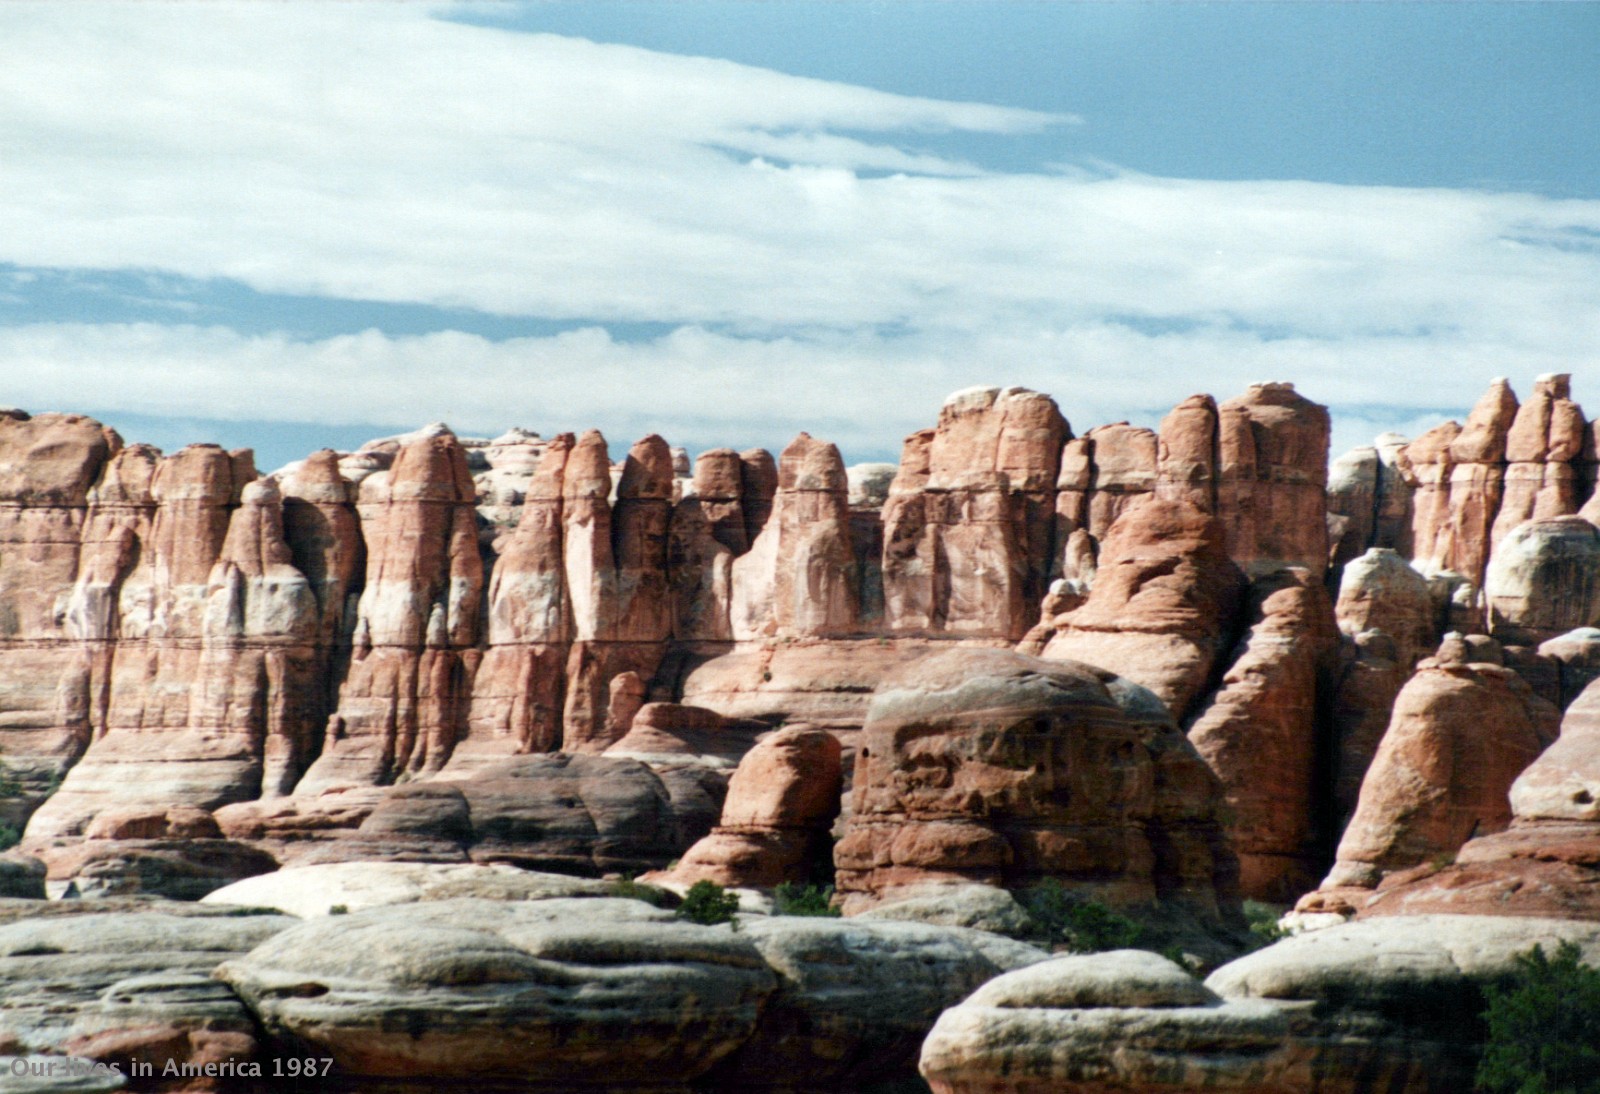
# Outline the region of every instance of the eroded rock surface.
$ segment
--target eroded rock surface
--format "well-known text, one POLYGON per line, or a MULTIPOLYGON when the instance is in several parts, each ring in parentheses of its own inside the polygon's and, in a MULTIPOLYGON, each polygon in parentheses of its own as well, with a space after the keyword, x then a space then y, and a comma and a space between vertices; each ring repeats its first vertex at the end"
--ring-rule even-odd
POLYGON ((1487 659, 1500 654, 1492 642, 1475 650, 1460 639, 1447 639, 1435 657, 1424 660, 1395 703, 1393 719, 1363 784, 1359 805, 1340 843, 1335 864, 1321 892, 1301 903, 1304 910, 1351 910, 1389 874, 1451 858, 1468 839, 1501 831, 1512 822, 1512 807, 1507 797, 1513 783, 1556 737, 1561 715, 1552 705, 1536 696, 1514 671, 1487 659))
POLYGON ((1119 907, 1171 902, 1206 920, 1218 923, 1234 904, 1234 863, 1221 838, 1216 816, 1220 786, 1151 693, 1100 669, 999 651, 959 650, 926 657, 884 681, 877 692, 858 749, 851 815, 834 853, 846 914, 894 896, 901 888, 938 880, 970 881, 1018 890, 1047 877, 1063 879, 1119 907))
POLYGON ((1156 955, 1134 951, 1061 958, 997 977, 942 1016, 924 1046, 920 1068, 937 1094, 1103 1094, 1110 1091, 1239 1091, 1299 1094, 1309 1090, 1354 1094, 1450 1094, 1471 1088, 1481 1047, 1476 1041, 1483 985, 1509 974, 1515 957, 1539 942, 1550 952, 1562 941, 1575 941, 1591 963, 1600 957, 1600 927, 1567 921, 1455 916, 1428 916, 1351 924, 1291 938, 1218 969, 1202 985, 1177 966, 1156 955))

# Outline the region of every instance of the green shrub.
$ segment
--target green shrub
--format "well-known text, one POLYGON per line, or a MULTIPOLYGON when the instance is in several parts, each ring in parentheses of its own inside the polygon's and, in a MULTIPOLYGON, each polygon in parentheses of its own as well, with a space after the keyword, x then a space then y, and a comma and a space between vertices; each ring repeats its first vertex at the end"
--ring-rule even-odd
POLYGON ((1572 942, 1563 942, 1550 959, 1539 945, 1515 958, 1517 972, 1506 984, 1485 987, 1487 1039, 1476 1077, 1478 1089, 1492 1094, 1600 1094, 1600 971, 1580 963, 1581 950, 1572 942))
POLYGON ((21 839, 21 834, 15 827, 8 824, 0 823, 0 852, 9 849, 17 845, 21 839))
POLYGON ((329 906, 328 915, 345 915, 349 913, 348 905, 342 903, 329 906))
POLYGON ((1243 903, 1243 909, 1252 938, 1251 950, 1257 950, 1269 946, 1289 936, 1290 932, 1278 925, 1279 913, 1270 905, 1255 901, 1248 900, 1243 903))
POLYGON ((614 897, 638 900, 659 907, 664 907, 671 903, 671 894, 662 889, 638 882, 631 878, 624 878, 610 883, 609 895, 614 897))
POLYGON ((1085 899, 1073 893, 1055 879, 1050 879, 1019 894, 1019 901, 1038 925, 1047 943, 1063 945, 1071 951, 1083 953, 1140 947, 1145 932, 1140 924, 1097 901, 1085 899))
POLYGON ((13 797, 20 796, 24 791, 22 784, 9 767, 0 759, 0 797, 13 797))
POLYGON ((682 903, 676 911, 677 917, 702 925, 715 925, 723 923, 732 923, 736 926, 735 915, 740 907, 737 895, 710 881, 703 880, 694 883, 685 895, 682 903))
POLYGON ((831 905, 833 886, 802 885, 791 881, 778 885, 774 892, 774 912, 779 916, 840 917, 841 911, 831 905))

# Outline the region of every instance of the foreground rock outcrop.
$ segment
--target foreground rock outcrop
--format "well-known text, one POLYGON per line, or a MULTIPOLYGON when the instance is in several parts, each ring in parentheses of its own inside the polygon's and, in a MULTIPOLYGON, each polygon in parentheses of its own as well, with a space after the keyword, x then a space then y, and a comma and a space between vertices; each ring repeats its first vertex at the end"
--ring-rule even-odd
POLYGON ((922 1038, 940 1011, 993 975, 1045 958, 1032 947, 976 932, 903 923, 855 923, 824 919, 746 918, 740 930, 692 925, 637 900, 554 898, 528 901, 454 899, 379 907, 307 921, 224 963, 216 973, 248 1003, 277 1047, 331 1057, 344 1079, 481 1083, 525 1089, 683 1089, 691 1080, 724 1087, 847 1088, 902 1076, 910 1070, 922 1038))
POLYGON ((842 777, 840 744, 831 734, 808 727, 792 726, 773 733, 747 752, 731 778, 719 825, 689 849, 672 869, 646 877, 686 885, 705 880, 727 887, 773 888, 785 882, 801 883, 823 871, 832 873, 828 831, 839 810, 842 777))
POLYGON ((1103 1094, 1110 1091, 1232 1091, 1273 1094, 1455 1094, 1473 1088, 1483 984, 1508 976, 1516 956, 1541 943, 1550 952, 1563 941, 1576 942, 1590 964, 1600 961, 1600 925, 1562 920, 1428 915, 1359 923, 1294 937, 1218 969, 1202 985, 1169 960, 1138 951, 1060 958, 996 978, 942 1016, 924 1046, 920 1067, 936 1094, 1103 1094))
POLYGON ((156 907, 116 901, 92 905, 69 902, 0 901, 0 1054, 28 1052, 79 1056, 117 1065, 126 1075, 134 1062, 152 1065, 157 1075, 171 1059, 180 1065, 235 1064, 255 1059, 262 1048, 253 1015, 229 989, 211 978, 211 971, 223 959, 248 952, 296 922, 290 917, 184 905, 156 907))

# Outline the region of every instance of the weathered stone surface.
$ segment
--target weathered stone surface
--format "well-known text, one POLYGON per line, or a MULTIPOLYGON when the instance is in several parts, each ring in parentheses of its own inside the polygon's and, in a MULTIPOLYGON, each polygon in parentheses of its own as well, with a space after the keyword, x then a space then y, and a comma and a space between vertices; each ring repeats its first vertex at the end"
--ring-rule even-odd
POLYGON ((847 481, 837 447, 801 433, 784 451, 779 462, 770 514, 748 552, 733 562, 732 628, 735 639, 756 639, 771 636, 843 636, 854 630, 859 609, 858 578, 851 544, 847 481))
POLYGON ((1330 464, 1327 491, 1330 537, 1330 563, 1337 567, 1361 555, 1375 540, 1380 476, 1380 458, 1376 446, 1360 446, 1340 455, 1330 464))
POLYGON ((1544 520, 1577 512, 1580 500, 1580 479, 1574 463, 1581 455, 1587 426, 1581 409, 1571 399, 1569 374, 1549 374, 1539 377, 1528 400, 1519 407, 1507 434, 1505 492, 1491 531, 1491 546, 1494 551, 1517 526, 1529 520, 1544 520))
POLYGON ((1564 940, 1575 941, 1593 960, 1600 955, 1600 927, 1563 921, 1452 916, 1427 916, 1348 925, 1293 937, 1216 970, 1202 987, 1165 960, 1146 954, 1102 954, 1051 961, 997 978, 942 1016, 924 1046, 921 1069, 937 1093, 1108 1094, 1112 1091, 1233 1091, 1446 1094, 1470 1089, 1481 1046, 1472 1039, 1481 1031, 1482 986, 1510 973, 1515 957, 1538 942, 1550 950, 1564 940))
POLYGON ((157 1073, 170 1058, 180 1064, 250 1060, 259 1052, 251 1013, 227 987, 210 979, 210 971, 222 960, 248 951, 296 921, 279 915, 244 915, 180 905, 171 910, 111 911, 92 914, 54 914, 54 901, 38 917, 10 918, 0 928, 0 1051, 69 1054, 120 1064, 126 1074, 130 1061, 153 1061, 157 1073))
POLYGON ((1278 1081, 1290 1055, 1283 1047, 1290 1023, 1278 1007, 1256 1001, 1222 1002, 1175 963, 1142 951, 1115 952, 1059 958, 996 977, 958 1006, 944 1012, 923 1046, 919 1068, 935 1093, 1096 1094, 1120 1090, 1305 1090, 1278 1081))
POLYGON ((1071 434, 1053 399, 1021 388, 974 388, 953 394, 944 404, 936 430, 910 436, 884 510, 883 579, 887 628, 897 634, 949 634, 1019 638, 1027 631, 1047 581, 1054 531, 1054 493, 1063 440, 1071 434))
POLYGON ((1558 704, 1565 710, 1593 680, 1600 677, 1600 628, 1579 628, 1541 643, 1538 649, 1539 654, 1555 662, 1557 666, 1559 697, 1558 704))
POLYGON ((777 974, 778 982, 750 1039, 704 1079, 708 1086, 731 1089, 860 1089, 873 1083, 908 1078, 915 1071, 917 1051, 940 1012, 995 975, 1045 959, 1046 954, 1030 946, 977 931, 910 923, 778 916, 746 919, 742 932, 777 974))
POLYGON ((802 722, 842 734, 847 744, 864 723, 873 688, 887 673, 922 656, 937 644, 922 639, 879 639, 752 643, 732 652, 687 659, 679 677, 682 703, 712 709, 731 719, 756 720, 771 725, 802 722))
POLYGON ((90 839, 37 851, 48 867, 48 882, 54 889, 85 898, 143 895, 193 901, 234 881, 277 869, 277 862, 269 853, 245 843, 217 838, 178 838, 90 839))
POLYGON ((467 777, 414 782, 387 788, 338 789, 271 802, 242 803, 220 810, 217 819, 229 836, 268 848, 284 866, 357 861, 504 863, 529 869, 590 876, 612 873, 634 874, 658 867, 679 856, 714 825, 722 799, 690 773, 657 773, 636 760, 617 757, 556 753, 513 757, 480 767, 467 777))
POLYGON ((1037 926, 1027 912, 1011 893, 996 886, 959 882, 930 882, 898 888, 894 897, 857 914, 855 920, 891 920, 970 928, 1015 938, 1026 938, 1037 933, 1037 926))
POLYGON ((1303 569, 1273 572, 1252 584, 1248 601, 1249 627, 1219 689, 1196 711, 1187 737, 1221 781, 1230 818, 1225 827, 1240 861, 1240 892, 1249 899, 1287 901, 1314 883, 1316 868, 1319 715, 1318 693, 1324 691, 1338 645, 1332 611, 1322 583, 1303 569))
POLYGON ((1210 395, 1194 395, 1182 402, 1162 421, 1158 435, 1157 470, 1155 493, 1161 499, 1186 502, 1207 513, 1215 513, 1218 451, 1218 409, 1210 395))
POLYGON ((1327 480, 1330 422, 1327 409, 1300 396, 1290 383, 1252 384, 1246 393, 1219 406, 1219 464, 1218 511, 1226 531, 1228 552, 1249 573, 1256 574, 1287 566, 1303 567, 1320 579, 1329 559, 1324 497, 1327 480))
POLYGON ((1345 565, 1341 577, 1335 611, 1339 629, 1352 637, 1366 631, 1383 631, 1395 644, 1396 660, 1408 670, 1437 645, 1440 632, 1427 582, 1397 551, 1389 548, 1372 548, 1345 565))
POLYGON ((1411 665, 1402 663, 1395 641, 1386 632, 1371 630, 1348 637, 1342 642, 1341 661, 1329 716, 1329 728, 1336 750, 1333 762, 1333 793, 1337 825, 1341 831, 1357 807, 1361 786, 1390 721, 1395 700, 1411 672, 1411 665))
POLYGON ((487 648, 474 676, 464 738, 452 750, 449 767, 457 772, 516 753, 549 751, 561 744, 566 653, 572 629, 563 564, 563 477, 575 438, 563 433, 546 445, 527 484, 519 520, 497 559, 487 589, 487 648))
POLYGON ((1359 906, 1384 876, 1454 855, 1466 840, 1505 829, 1513 813, 1507 795, 1514 781, 1556 737, 1560 716, 1554 707, 1537 697, 1511 669, 1475 659, 1466 643, 1446 641, 1437 657, 1425 660, 1397 698, 1391 723, 1362 787, 1359 805, 1339 845, 1336 864, 1323 884, 1323 891, 1302 901, 1302 911, 1349 911, 1359 906))
POLYGON ((1520 523, 1507 532, 1488 565, 1485 584, 1491 628, 1504 641, 1534 644, 1577 628, 1600 624, 1600 528, 1577 516, 1560 516, 1520 523))
POLYGON ((273 479, 255 481, 250 454, 198 444, 157 463, 151 450, 135 451, 98 485, 90 504, 89 524, 118 548, 110 555, 100 554, 78 579, 68 620, 87 640, 116 639, 62 683, 98 724, 90 749, 31 823, 29 838, 36 841, 78 835, 100 810, 122 806, 213 805, 287 791, 313 756, 326 708, 325 660, 317 653, 319 614, 316 593, 294 562, 283 523, 283 497, 273 479))
POLYGON ((1126 422, 1094 427, 1085 435, 1090 474, 1087 496, 1084 501, 1084 527, 1097 539, 1103 539, 1123 513, 1144 501, 1154 490, 1158 474, 1159 438, 1147 428, 1131 426, 1126 422))
POLYGON ((640 760, 658 770, 671 766, 695 764, 731 772, 754 743, 752 724, 727 718, 708 708, 679 703, 651 702, 642 706, 634 717, 627 734, 609 747, 603 755, 640 760))
POLYGON ((839 810, 842 779, 840 742, 831 734, 807 726, 791 726, 771 734, 746 753, 731 778, 718 826, 691 847, 662 879, 685 885, 704 879, 726 887, 771 888, 784 882, 804 882, 828 847, 827 833, 839 810))
MULTIPOLYGON (((80 544, 86 535, 88 498, 94 482, 122 446, 120 437, 93 420, 75 415, 43 414, 31 417, 17 410, 0 415, 0 712, 0 754, 23 794, 2 813, 4 822, 20 829, 52 784, 84 752, 102 710, 90 709, 88 678, 95 668, 104 677, 110 649, 80 650, 69 645, 74 623, 61 617, 56 605, 67 604, 80 576, 80 544), (81 691, 60 686, 75 679, 84 681, 81 691)), ((101 532, 113 539, 82 561, 91 566, 98 554, 126 563, 126 537, 101 532)), ((111 627, 116 615, 103 591, 94 608, 95 622, 111 627)), ((84 635, 104 643, 115 632, 84 635)))
POLYGON ((1390 877, 1358 910, 1365 915, 1409 915, 1439 912, 1476 915, 1548 916, 1600 921, 1600 811, 1594 804, 1600 793, 1600 685, 1593 684, 1569 707, 1561 722, 1561 736, 1511 784, 1510 802, 1516 817, 1510 829, 1470 840, 1458 852, 1453 863, 1440 869, 1418 870, 1390 877))
POLYGON ((1405 436, 1393 432, 1380 435, 1371 446, 1356 447, 1333 461, 1329 468, 1328 497, 1331 563, 1337 567, 1373 548, 1389 548, 1408 558, 1413 554, 1414 493, 1418 480, 1405 436))
POLYGON ((376 1079, 426 1078, 445 1083, 491 1082, 560 1089, 624 1086, 644 1090, 683 1085, 745 1042, 755 1029, 761 1004, 774 990, 776 977, 745 934, 673 921, 671 914, 634 900, 452 901, 395 905, 306 921, 218 968, 217 974, 246 1000, 272 1039, 331 1057, 343 1074, 376 1079))
POLYGON ((1388 1009, 1405 1003, 1453 1012, 1463 1009, 1482 980, 1509 972, 1513 958, 1539 943, 1552 952, 1563 939, 1579 944, 1590 961, 1600 956, 1600 926, 1591 923, 1492 916, 1417 916, 1356 923, 1295 936, 1237 960, 1212 973, 1205 985, 1225 998, 1243 997, 1334 1001, 1352 1000, 1363 1006, 1388 1009))
POLYGON ((1230 905, 1233 862, 1220 840, 1215 815, 1219 788, 1153 695, 1103 670, 993 650, 955 650, 927 656, 886 679, 878 688, 857 752, 852 812, 834 855, 846 915, 897 895, 898 888, 934 880, 964 880, 1016 889, 1053 876, 1123 907, 1170 900, 1215 923, 1230 905))
POLYGON ((1414 487, 1412 536, 1414 561, 1424 573, 1433 573, 1452 568, 1453 533, 1451 528, 1450 483, 1452 468, 1451 446, 1462 431, 1461 423, 1451 420, 1434 427, 1412 441, 1405 449, 1414 487))
POLYGON ((1196 1007, 1217 1003, 1220 998, 1172 960, 1146 950, 1120 950, 1094 954, 1061 956, 1008 973, 984 984, 966 1000, 966 1004, 979 1007, 1076 1009, 1106 1007, 1196 1007))
POLYGON ((206 895, 201 903, 272 909, 302 918, 326 915, 336 906, 352 912, 371 907, 463 898, 513 901, 614 895, 611 882, 529 871, 503 865, 402 863, 398 862, 351 862, 291 867, 240 881, 206 895))
POLYGON ((474 512, 475 491, 462 447, 452 433, 444 432, 415 439, 401 447, 390 468, 361 481, 359 509, 367 551, 365 582, 358 605, 351 662, 330 720, 322 753, 296 789, 305 794, 342 782, 371 785, 388 781, 401 772, 437 771, 446 761, 460 731, 464 651, 476 638, 483 577, 474 512))
POLYGON ((661 659, 671 627, 671 606, 666 569, 673 478, 669 448, 660 437, 650 435, 631 447, 616 489, 616 506, 607 503, 611 479, 604 438, 593 430, 581 436, 568 461, 563 487, 566 582, 572 610, 574 643, 568 656, 563 748, 599 753, 627 731, 607 717, 612 680, 626 671, 648 679, 661 659))
POLYGON ((1149 500, 1125 513, 1103 540, 1094 585, 1086 603, 1054 621, 1055 632, 1044 649, 1046 659, 1075 660, 1100 665, 1156 692, 1178 719, 1184 717, 1204 693, 1218 660, 1230 645, 1244 582, 1239 570, 1225 553, 1221 524, 1187 503, 1149 500))

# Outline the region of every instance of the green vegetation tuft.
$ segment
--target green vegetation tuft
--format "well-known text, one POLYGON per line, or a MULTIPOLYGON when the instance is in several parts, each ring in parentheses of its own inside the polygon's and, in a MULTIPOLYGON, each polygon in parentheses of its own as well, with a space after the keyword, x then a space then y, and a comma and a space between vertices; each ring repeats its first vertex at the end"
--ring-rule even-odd
POLYGON ((1476 1076, 1477 1089, 1488 1094, 1600 1094, 1600 970, 1581 964, 1581 950, 1572 942, 1563 942, 1550 959, 1539 945, 1515 958, 1516 971, 1507 983, 1485 987, 1487 1042, 1476 1076))
POLYGON ((345 915, 349 913, 349 908, 345 903, 336 904, 329 906, 328 915, 345 915))
POLYGON ((12 825, 0 823, 0 851, 7 850, 17 845, 21 839, 21 833, 12 825))
POLYGON ((676 911, 677 917, 697 924, 710 926, 729 922, 737 927, 735 916, 740 905, 737 895, 710 881, 703 880, 694 883, 685 895, 682 903, 676 911))
POLYGON ((671 902, 671 894, 664 890, 651 885, 643 884, 631 878, 625 878, 610 883, 609 895, 614 897, 638 900, 656 907, 667 907, 671 902))
POLYGON ((1277 910, 1270 905, 1248 899, 1243 904, 1243 909, 1251 936, 1251 951, 1262 949, 1290 936, 1290 932, 1280 926, 1278 921, 1280 916, 1277 910))
POLYGON ((782 916, 839 917, 842 912, 830 903, 834 891, 832 886, 803 885, 793 882, 785 882, 774 889, 774 913, 782 916))
POLYGON ((20 781, 12 770, 4 761, 0 759, 0 797, 16 797, 23 794, 24 789, 20 781))
POLYGON ((1019 894, 1019 902, 1038 925, 1045 943, 1061 946, 1073 952, 1086 953, 1142 947, 1145 931, 1140 924, 1097 901, 1085 899, 1070 891, 1059 880, 1049 879, 1019 894))

